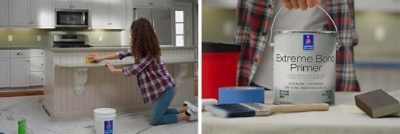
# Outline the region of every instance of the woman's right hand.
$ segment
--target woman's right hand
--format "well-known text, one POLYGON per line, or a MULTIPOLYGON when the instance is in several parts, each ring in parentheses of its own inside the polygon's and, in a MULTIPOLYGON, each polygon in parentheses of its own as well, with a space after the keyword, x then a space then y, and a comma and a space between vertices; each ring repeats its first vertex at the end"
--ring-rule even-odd
POLYGON ((93 63, 97 63, 102 61, 103 60, 105 59, 101 56, 97 54, 89 54, 89 56, 87 56, 93 60, 93 63))

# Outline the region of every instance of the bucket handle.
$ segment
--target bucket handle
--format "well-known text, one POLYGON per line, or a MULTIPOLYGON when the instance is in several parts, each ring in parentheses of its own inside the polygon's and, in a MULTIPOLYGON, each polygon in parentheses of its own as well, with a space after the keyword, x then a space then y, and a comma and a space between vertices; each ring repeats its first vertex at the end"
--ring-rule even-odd
MULTIPOLYGON (((278 15, 282 10, 283 8, 284 10, 284 6, 281 6, 280 8, 275 15, 272 22, 271 27, 270 33, 269 35, 269 39, 268 43, 269 43, 271 47, 274 47, 273 43, 271 43, 273 32, 273 30, 274 24, 278 15)), ((337 26, 332 18, 327 12, 327 11, 322 8, 319 4, 315 4, 315 6, 322 10, 328 17, 330 21, 331 21, 334 26, 336 33, 338 33, 338 29, 337 26)), ((339 39, 336 38, 337 41, 336 46, 336 50, 338 50, 341 46, 342 44, 339 39)))

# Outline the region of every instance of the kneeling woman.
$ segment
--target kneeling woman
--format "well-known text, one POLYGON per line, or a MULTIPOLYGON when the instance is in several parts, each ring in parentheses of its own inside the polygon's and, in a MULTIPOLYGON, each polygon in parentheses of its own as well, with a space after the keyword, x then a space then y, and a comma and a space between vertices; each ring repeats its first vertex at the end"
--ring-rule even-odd
POLYGON ((171 102, 176 92, 175 83, 169 72, 168 72, 164 63, 160 61, 161 52, 159 44, 153 28, 151 24, 147 19, 142 18, 132 22, 131 29, 131 48, 106 56, 102 56, 94 54, 89 56, 96 62, 99 62, 103 60, 117 59, 122 59, 128 56, 133 56, 135 61, 133 65, 121 68, 116 68, 111 63, 107 63, 108 70, 113 73, 121 74, 128 76, 137 75, 138 84, 142 93, 144 102, 148 103, 149 101, 153 102, 151 120, 151 125, 157 125, 175 123, 179 121, 193 120, 197 120, 197 107, 187 102, 184 105, 185 107, 178 111, 177 109, 169 108, 171 102))

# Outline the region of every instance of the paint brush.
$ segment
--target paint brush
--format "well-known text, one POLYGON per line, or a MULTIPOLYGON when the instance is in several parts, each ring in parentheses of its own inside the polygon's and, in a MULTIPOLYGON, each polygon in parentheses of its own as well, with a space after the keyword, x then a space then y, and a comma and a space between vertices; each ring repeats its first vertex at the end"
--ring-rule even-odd
POLYGON ((290 113, 297 112, 318 111, 325 111, 329 110, 329 105, 325 103, 304 104, 282 105, 265 104, 259 103, 240 103, 238 104, 225 104, 213 105, 207 106, 207 110, 213 114, 214 116, 226 118, 239 117, 244 117, 263 116, 267 116, 271 115, 275 113, 290 113))

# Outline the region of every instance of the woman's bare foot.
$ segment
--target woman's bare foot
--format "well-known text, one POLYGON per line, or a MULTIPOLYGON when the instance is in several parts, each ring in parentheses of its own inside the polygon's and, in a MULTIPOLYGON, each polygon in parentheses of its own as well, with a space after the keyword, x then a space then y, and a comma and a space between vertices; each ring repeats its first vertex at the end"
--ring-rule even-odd
POLYGON ((179 121, 188 121, 190 116, 189 116, 184 113, 181 113, 178 115, 179 121))

